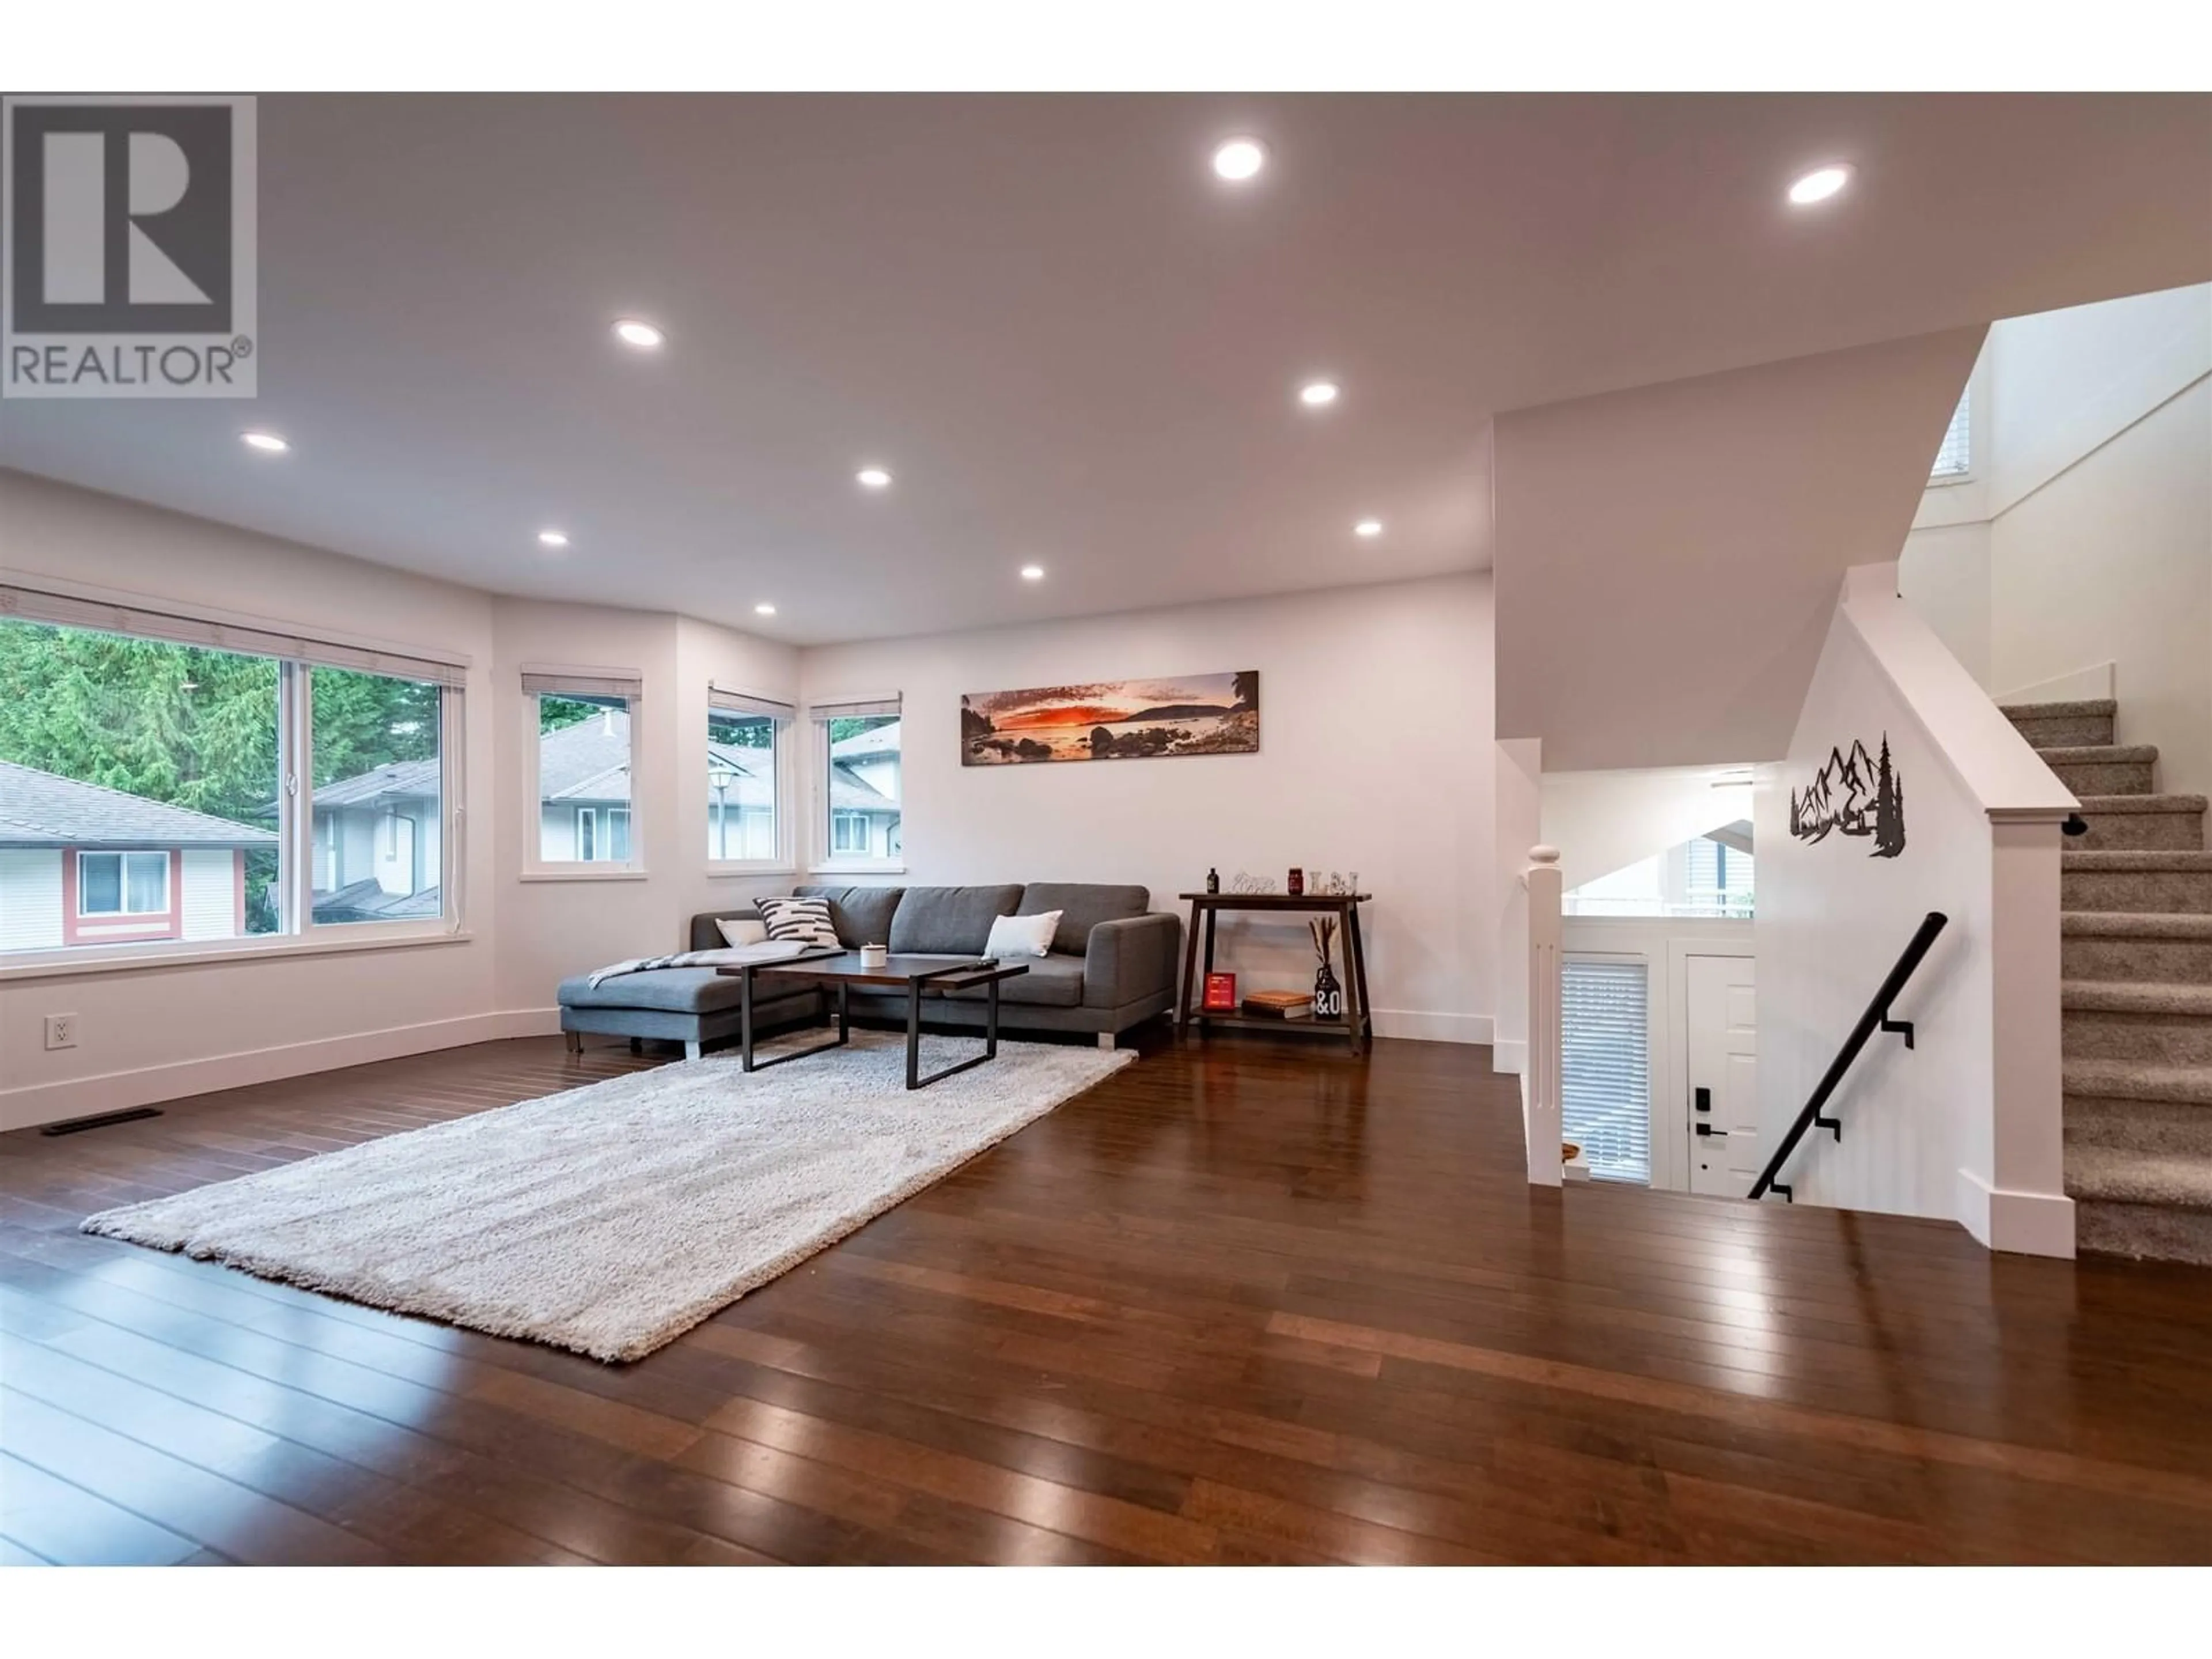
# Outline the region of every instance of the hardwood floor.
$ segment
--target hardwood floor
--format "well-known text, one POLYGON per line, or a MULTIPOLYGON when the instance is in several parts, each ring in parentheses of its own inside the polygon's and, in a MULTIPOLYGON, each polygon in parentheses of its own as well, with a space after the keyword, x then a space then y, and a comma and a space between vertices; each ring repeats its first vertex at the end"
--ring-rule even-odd
POLYGON ((382 1313, 75 1231, 82 1215, 654 1063, 602 1046, 572 1060, 553 1038, 487 1045, 177 1103, 161 1118, 64 1138, 0 1136, 0 1562, 1135 1562, 2203 1561, 2212 1559, 2212 1270, 1987 1256, 1952 1226, 1599 1187, 1534 1193, 1522 1181, 1516 1094, 1478 1048, 1383 1040, 1365 1063, 1322 1046, 1219 1038, 1188 1049, 1154 1038, 1139 1063, 644 1361, 626 1368, 382 1313))

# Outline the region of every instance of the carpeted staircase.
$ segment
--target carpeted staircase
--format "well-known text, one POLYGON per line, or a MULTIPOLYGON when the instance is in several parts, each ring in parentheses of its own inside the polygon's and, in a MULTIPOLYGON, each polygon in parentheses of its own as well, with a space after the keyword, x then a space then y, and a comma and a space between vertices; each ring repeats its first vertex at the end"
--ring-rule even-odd
POLYGON ((2090 833, 2064 843, 2062 884, 2065 1179, 2076 1204, 2080 1249, 2212 1264, 2212 852, 2205 851, 2205 796, 2156 793, 2157 749, 2114 744, 2115 702, 2109 700, 2009 706, 2002 711, 2080 799, 2090 833))

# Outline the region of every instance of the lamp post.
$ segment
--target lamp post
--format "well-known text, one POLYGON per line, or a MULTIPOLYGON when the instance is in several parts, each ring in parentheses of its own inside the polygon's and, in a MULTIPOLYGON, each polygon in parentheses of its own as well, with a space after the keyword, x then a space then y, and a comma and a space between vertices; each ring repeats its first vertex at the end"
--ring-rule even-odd
POLYGON ((736 769, 726 763, 717 761, 710 767, 709 781, 714 792, 716 805, 716 823, 717 859, 726 860, 726 791, 737 775, 736 769))

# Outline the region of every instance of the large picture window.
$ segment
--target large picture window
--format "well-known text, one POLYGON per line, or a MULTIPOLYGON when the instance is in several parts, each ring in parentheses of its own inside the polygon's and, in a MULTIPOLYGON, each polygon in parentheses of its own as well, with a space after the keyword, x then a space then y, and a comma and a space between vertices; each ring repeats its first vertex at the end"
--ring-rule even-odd
POLYGON ((902 862, 903 849, 902 793, 902 718, 900 698, 891 696, 819 703, 811 707, 819 812, 816 821, 822 865, 843 868, 892 867, 902 862))
POLYGON ((460 667, 26 587, 0 586, 9 618, 0 622, 0 956, 240 943, 302 935, 329 923, 450 924, 459 915, 443 866, 453 791, 445 772, 446 731, 459 706, 460 667))
POLYGON ((716 687, 710 689, 706 750, 708 793, 707 850, 709 865, 772 867, 787 865, 783 812, 786 736, 795 710, 788 703, 716 687))
POLYGON ((526 672, 522 678, 538 736, 533 753, 537 809, 530 833, 531 866, 539 874, 599 874, 635 871, 633 823, 634 705, 641 690, 635 678, 618 673, 559 673, 526 672))

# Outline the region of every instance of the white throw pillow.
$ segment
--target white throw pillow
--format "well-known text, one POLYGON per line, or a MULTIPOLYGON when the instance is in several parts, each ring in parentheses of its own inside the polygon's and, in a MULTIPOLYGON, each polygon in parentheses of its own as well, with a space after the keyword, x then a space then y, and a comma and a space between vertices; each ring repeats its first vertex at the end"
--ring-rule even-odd
POLYGON ((985 949, 985 955, 1002 960, 1025 956, 1042 958, 1048 953, 1062 912, 1057 910, 1036 915, 1000 916, 994 920, 985 949))
POLYGON ((828 899, 817 896, 796 896, 787 898, 764 898, 756 901, 769 939, 836 947, 839 942, 834 928, 828 899))
POLYGON ((732 947, 741 947, 763 942, 769 939, 766 923, 756 918, 732 918, 718 919, 717 925, 726 944, 732 947))

